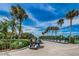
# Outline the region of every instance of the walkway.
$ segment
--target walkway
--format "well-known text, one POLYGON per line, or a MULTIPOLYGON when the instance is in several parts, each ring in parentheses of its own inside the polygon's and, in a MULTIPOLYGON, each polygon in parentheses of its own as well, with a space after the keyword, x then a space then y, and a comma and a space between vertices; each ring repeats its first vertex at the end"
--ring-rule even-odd
POLYGON ((7 56, 5 55, 10 56, 79 56, 79 44, 65 44, 57 43, 53 42, 43 41, 44 44, 41 45, 45 47, 37 50, 33 50, 28 48, 24 49, 21 49, 17 50, 19 49, 10 51, 4 52, 0 52, 0 55, 4 55, 7 56))

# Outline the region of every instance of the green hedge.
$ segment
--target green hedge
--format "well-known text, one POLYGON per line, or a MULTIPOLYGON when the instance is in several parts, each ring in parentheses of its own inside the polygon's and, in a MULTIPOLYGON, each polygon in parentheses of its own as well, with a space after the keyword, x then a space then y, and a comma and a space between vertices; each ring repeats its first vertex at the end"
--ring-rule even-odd
POLYGON ((27 39, 14 39, 16 40, 12 39, 2 39, 4 40, 0 40, 0 50, 9 49, 16 49, 26 47, 29 45, 30 41, 27 39))
POLYGON ((46 39, 51 40, 69 40, 69 38, 68 37, 60 36, 40 36, 39 38, 44 40, 48 40, 46 39))

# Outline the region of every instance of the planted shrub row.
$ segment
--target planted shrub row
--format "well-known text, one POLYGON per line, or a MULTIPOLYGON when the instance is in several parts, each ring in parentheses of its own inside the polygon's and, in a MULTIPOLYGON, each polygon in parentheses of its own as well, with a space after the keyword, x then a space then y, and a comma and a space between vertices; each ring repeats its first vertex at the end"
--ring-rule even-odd
POLYGON ((26 39, 14 39, 16 40, 12 39, 2 39, 4 40, 0 40, 0 50, 11 49, 16 49, 26 47, 29 45, 30 41, 26 39))

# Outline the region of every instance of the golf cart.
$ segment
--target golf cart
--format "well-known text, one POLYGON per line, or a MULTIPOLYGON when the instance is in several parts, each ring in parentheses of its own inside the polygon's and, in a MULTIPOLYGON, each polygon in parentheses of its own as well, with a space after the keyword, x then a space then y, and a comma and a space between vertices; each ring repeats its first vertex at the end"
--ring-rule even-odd
POLYGON ((34 40, 31 39, 31 42, 29 46, 30 49, 36 49, 40 48, 40 42, 37 38, 34 40))

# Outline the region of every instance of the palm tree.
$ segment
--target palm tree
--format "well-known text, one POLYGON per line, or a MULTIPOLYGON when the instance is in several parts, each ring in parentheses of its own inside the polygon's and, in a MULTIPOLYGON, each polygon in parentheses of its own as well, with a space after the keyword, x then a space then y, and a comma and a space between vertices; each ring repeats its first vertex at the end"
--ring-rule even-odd
POLYGON ((44 32, 42 32, 43 37, 44 36, 44 32))
POLYGON ((55 26, 51 27, 48 27, 45 31, 44 33, 47 33, 49 31, 54 31, 56 37, 57 31, 58 29, 59 31, 59 27, 55 26))
MULTIPOLYGON (((57 25, 58 24, 61 29, 64 22, 64 19, 60 19, 57 21, 57 25)), ((61 37, 64 35, 62 33, 61 37)), ((60 40, 61 43, 61 38, 60 40)), ((62 39, 63 39, 63 38, 62 37, 62 39)))
POLYGON ((57 24, 60 26, 58 27, 62 27, 63 23, 64 23, 64 19, 59 19, 57 22, 57 24))
POLYGON ((15 38, 14 37, 16 34, 16 24, 17 26, 16 21, 17 20, 13 19, 9 21, 9 25, 11 29, 12 33, 11 38, 15 38))
POLYGON ((28 16, 23 8, 19 5, 15 6, 12 6, 11 9, 11 15, 15 17, 15 20, 16 18, 19 22, 18 21, 19 25, 19 29, 18 27, 19 31, 19 39, 21 37, 22 31, 22 22, 23 20, 28 18, 28 16))
POLYGON ((52 27, 48 27, 45 31, 44 33, 47 33, 49 31, 54 31, 55 33, 55 37, 57 33, 57 30, 59 30, 59 27, 55 26, 52 27))
POLYGON ((59 30, 59 27, 55 26, 56 27, 53 27, 54 32, 55 30, 55 37, 57 33, 57 30, 59 30))
MULTIPOLYGON (((69 21, 70 19, 70 36, 71 38, 72 26, 72 21, 74 17, 79 15, 79 11, 74 9, 70 11, 66 14, 66 17, 69 21)), ((71 39, 69 39, 69 42, 71 42, 71 39)))
POLYGON ((57 30, 59 30, 59 27, 55 26, 56 27, 52 27, 52 30, 56 31, 55 32, 55 39, 57 43, 56 35, 57 37, 57 30))

